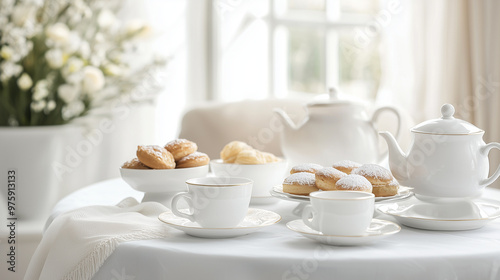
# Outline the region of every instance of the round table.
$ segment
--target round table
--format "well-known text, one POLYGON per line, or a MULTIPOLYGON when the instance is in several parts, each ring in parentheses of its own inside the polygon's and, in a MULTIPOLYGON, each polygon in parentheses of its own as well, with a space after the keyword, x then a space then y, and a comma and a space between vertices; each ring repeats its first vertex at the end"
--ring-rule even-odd
MULTIPOLYGON (((163 239, 128 242, 120 244, 95 275, 93 279, 266 279, 366 279, 500 279, 500 218, 480 229, 467 231, 426 231, 402 226, 401 232, 369 245, 353 247, 338 247, 319 244, 285 228, 287 222, 299 218, 291 213, 298 203, 281 200, 274 204, 258 206, 252 206, 277 212, 283 217, 281 222, 249 235, 228 239, 204 239, 189 236, 180 231, 172 229, 170 237, 163 239)), ((113 179, 86 187, 66 197, 57 204, 49 221, 60 214, 79 207, 96 204, 105 205, 112 205, 130 196, 140 200, 143 194, 132 189, 120 179, 113 179)), ((500 190, 487 188, 483 196, 500 201, 500 190)), ((394 220, 387 216, 377 216, 382 219, 394 220)))

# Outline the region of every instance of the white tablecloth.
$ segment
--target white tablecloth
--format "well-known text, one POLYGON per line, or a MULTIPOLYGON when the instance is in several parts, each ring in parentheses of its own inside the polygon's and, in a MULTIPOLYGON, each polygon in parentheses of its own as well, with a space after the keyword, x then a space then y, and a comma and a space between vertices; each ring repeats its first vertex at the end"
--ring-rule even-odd
MULTIPOLYGON (((108 279, 419 279, 500 279, 500 218, 480 229, 468 231, 442 232, 415 229, 402 226, 401 232, 373 244, 359 247, 336 247, 319 244, 287 229, 285 225, 288 221, 299 218, 291 214, 297 203, 286 201, 280 201, 276 204, 258 207, 278 212, 283 218, 280 223, 246 236, 229 239, 204 239, 187 236, 181 231, 173 230, 172 236, 166 239, 131 242, 120 244, 94 277, 95 280, 108 279)), ((113 204, 128 196, 141 199, 142 194, 133 190, 120 179, 107 181, 84 188, 60 201, 54 210, 53 216, 77 207, 93 204, 113 204)), ((500 200, 500 190, 486 189, 484 196, 500 200)), ((377 218, 392 219, 387 216, 381 216, 377 218)))

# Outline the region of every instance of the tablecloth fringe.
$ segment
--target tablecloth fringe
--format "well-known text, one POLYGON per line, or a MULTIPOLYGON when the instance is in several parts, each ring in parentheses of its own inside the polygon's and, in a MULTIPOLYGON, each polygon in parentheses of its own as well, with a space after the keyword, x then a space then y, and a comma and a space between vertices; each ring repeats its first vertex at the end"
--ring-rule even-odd
POLYGON ((150 228, 148 229, 143 229, 139 231, 119 236, 112 237, 101 241, 74 269, 63 277, 63 280, 88 280, 92 278, 105 261, 113 252, 117 245, 123 242, 141 240, 161 238, 165 237, 166 230, 159 230, 156 228, 150 228))

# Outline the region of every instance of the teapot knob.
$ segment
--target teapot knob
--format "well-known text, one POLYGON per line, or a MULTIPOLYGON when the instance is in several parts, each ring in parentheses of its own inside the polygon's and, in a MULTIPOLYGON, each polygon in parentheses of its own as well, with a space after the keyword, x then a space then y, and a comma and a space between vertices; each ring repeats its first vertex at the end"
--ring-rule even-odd
POLYGON ((453 118, 453 116, 455 112, 455 108, 450 104, 444 104, 441 108, 441 112, 443 120, 444 119, 449 119, 453 118))
POLYGON ((330 100, 338 100, 338 95, 339 93, 337 88, 336 87, 332 87, 330 88, 329 89, 329 96, 330 100))

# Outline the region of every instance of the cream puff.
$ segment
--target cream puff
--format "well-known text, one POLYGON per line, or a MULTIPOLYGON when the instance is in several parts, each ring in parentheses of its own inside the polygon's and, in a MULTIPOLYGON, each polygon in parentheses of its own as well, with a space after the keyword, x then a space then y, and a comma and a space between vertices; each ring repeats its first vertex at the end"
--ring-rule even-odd
POLYGON ((176 167, 175 161, 173 155, 164 148, 156 145, 139 145, 136 154, 139 161, 145 165, 151 168, 156 169, 172 169, 176 167))
POLYGON ((348 175, 336 169, 331 167, 327 167, 319 170, 315 173, 316 184, 319 189, 326 191, 332 190, 336 190, 336 185, 337 181, 346 176, 348 175))
POLYGON ((309 195, 310 192, 318 191, 315 181, 315 175, 311 173, 305 172, 296 173, 292 174, 286 178, 283 183, 283 191, 287 193, 299 195, 309 195))
POLYGON ((336 182, 336 190, 341 191, 360 191, 372 193, 372 185, 365 177, 358 175, 354 174, 350 174, 340 179, 336 182))
POLYGON ((196 143, 193 142, 185 139, 177 139, 167 143, 164 147, 166 150, 170 152, 173 156, 175 161, 177 161, 184 157, 197 151, 198 148, 196 143))
POLYGON ((397 194, 398 190, 398 184, 394 182, 395 180, 390 171, 386 169, 381 166, 374 164, 365 164, 360 167, 354 170, 353 170, 352 174, 360 175, 364 177, 371 183, 373 188, 373 192, 377 197, 386 196, 392 196, 397 194))

